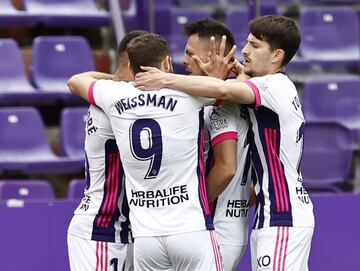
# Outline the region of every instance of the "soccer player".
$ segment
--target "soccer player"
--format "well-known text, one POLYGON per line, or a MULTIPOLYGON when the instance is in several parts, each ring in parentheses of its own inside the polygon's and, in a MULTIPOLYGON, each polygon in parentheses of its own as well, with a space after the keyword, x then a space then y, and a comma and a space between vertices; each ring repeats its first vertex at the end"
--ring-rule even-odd
MULTIPOLYGON (((224 265, 224 271, 230 271, 235 270, 246 248, 248 236, 248 215, 250 186, 251 182, 248 177, 250 165, 247 137, 249 122, 246 108, 234 103, 224 103, 217 107, 209 106, 205 108, 205 124, 211 141, 211 150, 208 141, 205 149, 207 158, 207 165, 211 165, 211 169, 207 178, 207 188, 209 201, 213 202, 212 209, 215 229, 224 265)), ((225 54, 229 53, 235 43, 233 36, 227 26, 215 20, 205 19, 186 24, 183 28, 188 38, 183 59, 184 64, 191 75, 203 75, 204 73, 192 56, 196 55, 202 62, 206 63, 210 61, 209 56, 210 47, 209 42, 212 36, 217 40, 217 44, 211 39, 212 50, 220 50, 220 45, 225 54), (222 36, 226 36, 226 43, 219 44, 222 36)), ((214 51, 211 56, 215 55, 214 51)))
MULTIPOLYGON (((96 270, 133 270, 133 248, 131 232, 129 221, 129 208, 127 202, 123 179, 123 171, 118 150, 109 120, 102 110, 95 106, 90 105, 87 115, 85 133, 86 175, 86 185, 84 193, 84 197, 75 212, 68 229, 68 248, 71 271, 96 270)), ((129 81, 134 79, 133 75, 128 71, 128 57, 126 51, 127 44, 134 38, 145 33, 145 31, 132 31, 125 35, 118 47, 118 68, 115 74, 116 80, 122 80, 129 81)))
MULTIPOLYGON (((161 89, 147 94, 135 88, 131 82, 117 82, 110 80, 94 80, 108 77, 105 73, 87 72, 70 77, 68 84, 71 91, 103 109, 110 120, 122 160, 126 177, 126 189, 130 210, 130 218, 134 239, 134 270, 197 270, 202 271, 223 270, 219 249, 213 231, 213 225, 206 194, 203 154, 203 106, 214 103, 215 99, 208 99, 193 97, 187 94, 169 89, 161 89)), ((129 68, 133 74, 140 72, 140 65, 149 65, 157 67, 164 71, 171 71, 168 43, 160 36, 155 34, 144 34, 134 39, 128 44, 127 51, 130 61, 129 68)))
POLYGON ((268 269, 285 271, 294 270, 304 271, 309 270, 307 266, 314 226, 313 206, 302 184, 301 161, 303 149, 304 129, 304 119, 296 88, 285 73, 285 66, 292 58, 298 49, 301 39, 299 30, 293 20, 282 16, 269 15, 257 17, 250 22, 250 32, 246 44, 242 50, 244 60, 242 72, 248 75, 250 79, 244 82, 240 81, 234 81, 230 82, 208 77, 167 74, 153 68, 141 67, 148 72, 136 74, 136 87, 143 89, 151 89, 161 87, 169 87, 181 90, 191 94, 206 97, 214 97, 230 101, 249 105, 249 110, 251 125, 251 135, 250 147, 252 163, 255 169, 254 184, 257 197, 257 206, 251 238, 252 266, 253 271, 268 269))

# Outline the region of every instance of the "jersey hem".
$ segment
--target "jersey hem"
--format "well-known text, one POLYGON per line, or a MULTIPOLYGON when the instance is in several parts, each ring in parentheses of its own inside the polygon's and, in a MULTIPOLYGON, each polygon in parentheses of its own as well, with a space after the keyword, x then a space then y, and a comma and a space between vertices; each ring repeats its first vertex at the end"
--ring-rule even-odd
POLYGON ((199 227, 201 228, 195 228, 183 230, 168 232, 149 233, 134 234, 136 233, 133 232, 133 236, 134 238, 139 237, 149 237, 164 236, 180 234, 184 233, 200 231, 210 231, 210 230, 204 227, 199 227))

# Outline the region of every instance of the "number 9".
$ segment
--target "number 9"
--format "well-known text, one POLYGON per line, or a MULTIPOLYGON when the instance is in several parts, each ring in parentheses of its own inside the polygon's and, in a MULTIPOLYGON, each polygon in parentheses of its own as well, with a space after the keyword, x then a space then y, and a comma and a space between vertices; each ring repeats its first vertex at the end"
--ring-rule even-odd
POLYGON ((130 141, 131 151, 133 155, 137 160, 144 161, 151 160, 150 165, 144 179, 151 179, 156 178, 159 173, 161 165, 163 148, 162 141, 161 127, 155 120, 151 119, 139 119, 132 124, 130 128, 130 141))

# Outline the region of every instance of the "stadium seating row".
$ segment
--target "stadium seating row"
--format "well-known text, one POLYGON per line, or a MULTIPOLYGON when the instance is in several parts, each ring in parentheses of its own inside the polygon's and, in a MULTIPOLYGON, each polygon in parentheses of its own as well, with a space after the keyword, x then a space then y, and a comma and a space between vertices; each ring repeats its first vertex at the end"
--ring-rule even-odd
MULTIPOLYGON (((5 179, 0 179, 0 201, 3 200, 17 199, 22 200, 42 200, 46 201, 55 200, 55 195, 53 189, 51 185, 48 181, 44 180, 37 180, 33 179, 27 180, 5 179)), ((85 179, 72 179, 69 183, 67 199, 72 200, 78 200, 84 197, 85 179)))
MULTIPOLYGON (((325 69, 332 69, 339 68, 339 66, 351 69, 360 70, 360 20, 358 12, 355 8, 348 6, 324 6, 322 7, 309 7, 301 9, 298 23, 302 36, 302 40, 297 57, 290 64, 290 66, 300 67, 304 70, 309 69, 309 66, 315 64, 321 66, 325 69)), ((183 25, 187 22, 210 17, 211 13, 205 9, 159 9, 156 24, 156 31, 166 37, 170 42, 177 70, 178 71, 183 71, 180 66, 181 62, 181 58, 186 40, 182 35, 183 25), (164 23, 164 18, 168 18, 169 23, 164 23)), ((249 8, 228 9, 224 21, 233 32, 239 48, 245 43, 248 32, 248 22, 251 17, 249 8)), ((270 10, 266 13, 275 13, 270 10)), ((241 54, 237 55, 241 60, 241 54)))
POLYGON ((0 0, 0 25, 6 26, 15 24, 26 25, 33 25, 41 23, 50 27, 59 26, 88 26, 86 27, 107 25, 110 21, 110 16, 108 12, 97 8, 93 0, 74 0, 70 1, 58 0, 53 1, 31 0, 22 0, 25 11, 16 9, 10 0, 0 0))
MULTIPOLYGON (((44 125, 40 115, 36 108, 28 107, 17 107, 15 108, 0 108, 0 123, 2 130, 0 137, 0 171, 20 171, 26 174, 48 172, 78 172, 84 167, 84 144, 85 126, 87 107, 67 108, 63 109, 61 113, 60 130, 61 156, 55 155, 49 145, 44 125), (25 132, 31 129, 31 133, 25 132)), ((305 130, 305 146, 302 172, 303 172, 305 187, 312 189, 324 189, 336 191, 340 191, 342 185, 346 185, 352 174, 351 167, 353 156, 355 139, 360 139, 355 137, 353 131, 338 123, 329 120, 322 122, 309 122, 303 127, 299 129, 299 141, 301 137, 301 131, 305 130)))
POLYGON ((2 53, 2 60, 0 63, 0 96, 1 104, 52 104, 59 100, 66 103, 79 102, 78 98, 70 94, 67 87, 67 81, 72 74, 96 69, 91 49, 86 39, 80 36, 42 36, 34 39, 32 50, 32 58, 30 70, 31 84, 26 74, 24 63, 21 56, 21 52, 16 42, 12 39, 0 39, 0 49, 2 53), (74 56, 76 56, 76 60, 74 62, 74 56))
POLYGON ((84 168, 84 134, 86 108, 80 108, 64 109, 62 112, 60 128, 61 156, 56 155, 50 147, 43 121, 37 109, 32 107, 10 107, 8 108, 0 108, 0 125, 2 128, 0 135, 0 172, 5 171, 19 171, 25 174, 34 173, 78 172, 84 168))

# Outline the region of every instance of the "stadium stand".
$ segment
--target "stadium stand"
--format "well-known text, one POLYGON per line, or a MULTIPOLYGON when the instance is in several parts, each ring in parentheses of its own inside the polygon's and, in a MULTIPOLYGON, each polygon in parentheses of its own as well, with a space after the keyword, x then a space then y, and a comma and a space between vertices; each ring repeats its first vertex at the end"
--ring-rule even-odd
POLYGON ((32 14, 30 14, 25 11, 16 9, 12 3, 11 0, 1 0, 0 3, 0 25, 2 26, 23 25, 29 26, 33 26, 39 22, 40 20, 39 16, 32 14))
POLYGON ((352 75, 329 75, 327 76, 312 76, 307 78, 304 83, 303 96, 303 109, 306 120, 314 122, 337 122, 357 133, 360 128, 360 110, 359 106, 360 102, 360 98, 359 94, 360 88, 360 76, 352 75))
POLYGON ((74 161, 65 157, 60 157, 54 154, 49 145, 44 124, 37 109, 30 107, 10 107, 6 108, 0 108, 0 124, 2 128, 0 135, 0 170, 5 171, 20 171, 26 174, 37 172, 76 172, 82 169, 84 165, 84 161, 74 161))
POLYGON ((11 39, 0 39, 0 49, 2 53, 2 60, 0 64, 0 80, 2 81, 1 88, 1 93, 12 92, 34 92, 35 90, 31 85, 26 76, 25 69, 21 54, 20 49, 15 40, 11 39))
POLYGON ((108 25, 110 17, 108 12, 97 8, 93 0, 23 0, 24 7, 28 14, 30 14, 38 16, 40 22, 48 26, 70 26, 74 27, 87 26, 85 27, 108 25))
POLYGON ((0 180, 0 200, 16 199, 29 200, 54 200, 55 196, 51 185, 48 181, 44 180, 35 180, 26 180, 22 181, 18 180, 0 180))
POLYGON ((84 194, 85 183, 85 179, 72 179, 69 184, 68 193, 68 194, 67 198, 71 200, 75 200, 83 198, 84 194))
POLYGON ((85 130, 86 118, 88 107, 69 107, 63 109, 61 113, 60 126, 60 135, 61 151, 62 155, 75 160, 84 160, 84 148, 85 130))
MULTIPOLYGON (((116 44, 113 40, 110 13, 106 10, 108 1, 94 0, 0 0, 0 100, 0 124, 2 128, 0 138, 0 213, 4 220, 0 225, 0 237, 4 245, 0 247, 0 270, 14 271, 21 270, 49 270, 60 271, 69 270, 66 243, 66 231, 73 212, 83 195, 85 185, 84 174, 84 151, 82 147, 84 138, 84 127, 83 118, 86 108, 74 107, 84 104, 77 98, 68 94, 66 82, 70 75, 77 72, 96 69, 107 72, 115 70, 109 65, 116 62, 116 44), (32 180, 41 180, 41 184, 52 184, 49 200, 40 200, 40 196, 31 185, 32 180), (7 184, 16 185, 25 175, 28 179, 21 188, 8 188, 7 184), (52 139, 59 145, 49 147, 49 129, 56 129, 52 139), (4 199, 20 197, 20 202, 4 199), (77 47, 76 52, 71 49, 75 43, 77 47), (35 196, 31 201, 26 198, 35 196)), ((310 258, 309 270, 355 270, 360 249, 359 216, 353 215, 360 202, 360 195, 355 192, 360 185, 359 163, 360 129, 359 99, 360 83, 360 12, 359 0, 266 0, 257 8, 255 0, 119 0, 123 9, 122 13, 126 31, 141 29, 158 32, 170 41, 175 72, 186 73, 181 61, 186 38, 182 36, 183 23, 212 16, 216 8, 224 12, 224 20, 235 33, 239 50, 247 35, 247 23, 257 11, 262 14, 276 13, 281 14, 290 6, 303 35, 299 56, 289 66, 291 77, 296 78, 303 95, 303 110, 306 118, 305 145, 303 161, 303 179, 311 194, 316 218, 316 226, 310 258)), ((237 270, 250 270, 250 259, 248 250, 237 270)))
POLYGON ((225 18, 225 22, 228 26, 232 32, 236 41, 238 48, 242 48, 245 44, 248 35, 248 31, 249 11, 247 8, 239 8, 235 9, 230 9, 227 13, 226 17, 225 18))
POLYGON ((303 57, 310 61, 318 61, 326 64, 333 61, 338 65, 342 63, 357 62, 360 60, 360 40, 359 19, 356 10, 350 7, 329 7, 324 6, 320 7, 309 7, 301 11, 299 25, 302 35, 302 40, 300 48, 300 52, 303 57))
POLYGON ((350 183, 351 177, 351 170, 353 154, 352 143, 352 134, 350 130, 336 123, 315 123, 307 122, 305 126, 305 131, 304 152, 302 160, 302 172, 304 185, 308 191, 314 190, 333 191, 340 192, 345 185, 350 183))
POLYGON ((34 39, 32 48, 31 77, 33 83, 39 91, 53 93, 53 95, 59 99, 68 102, 79 99, 70 94, 67 87, 67 81, 72 74, 91 70, 95 70, 95 64, 90 46, 85 38, 80 36, 39 36, 34 39), (77 61, 73 61, 75 57, 77 61))

